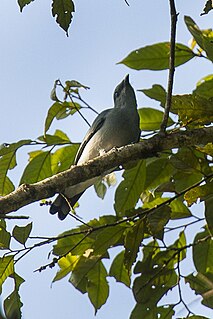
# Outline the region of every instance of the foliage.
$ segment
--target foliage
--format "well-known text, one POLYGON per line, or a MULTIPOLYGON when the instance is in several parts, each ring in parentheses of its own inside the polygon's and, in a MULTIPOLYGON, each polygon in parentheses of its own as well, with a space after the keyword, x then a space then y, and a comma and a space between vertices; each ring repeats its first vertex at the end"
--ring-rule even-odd
MULTIPOLYGON (((123 172, 122 179, 115 192, 114 214, 91 220, 61 234, 56 238, 51 238, 28 243, 33 224, 27 224, 22 227, 15 225, 10 233, 4 218, 0 222, 0 246, 4 254, 0 261, 0 290, 7 279, 12 279, 14 283, 14 290, 4 301, 5 314, 9 318, 21 318, 21 303, 19 289, 24 280, 16 273, 14 264, 38 246, 54 244, 52 252, 52 261, 38 270, 43 271, 48 267, 53 268, 57 263, 59 268, 52 282, 61 280, 68 275, 70 283, 83 294, 87 293, 96 313, 106 301, 109 295, 109 284, 106 277, 113 277, 116 281, 132 288, 136 304, 131 314, 131 318, 172 318, 179 304, 183 303, 188 315, 192 314, 182 297, 181 286, 184 280, 196 294, 202 295, 202 302, 206 307, 213 308, 212 288, 213 284, 213 243, 212 239, 213 225, 213 196, 212 177, 213 143, 186 148, 182 145, 176 149, 137 163, 123 172), (193 242, 187 242, 186 231, 192 224, 200 223, 205 220, 206 224, 203 230, 195 235, 193 242), (189 274, 182 273, 182 261, 189 257, 188 250, 191 246, 194 265, 196 271, 189 274), (194 215, 190 207, 199 201, 204 203, 205 217, 194 215), (104 260, 109 259, 114 247, 120 247, 120 251, 114 258, 108 270, 104 260), (176 302, 168 306, 167 296, 172 290, 176 295, 176 302), (171 242, 169 238, 171 233, 177 238, 171 242), (15 242, 19 249, 13 250, 15 242)), ((34 141, 28 139, 9 144, 2 145, 0 149, 0 195, 4 196, 14 190, 14 186, 8 174, 16 165, 16 152, 25 145, 38 147, 29 153, 29 161, 23 173, 19 183, 34 183, 68 169, 73 163, 79 144, 73 143, 65 133, 57 129, 53 135, 47 133, 54 120, 60 120, 78 113, 82 116, 81 109, 86 108, 95 111, 82 98, 80 92, 88 87, 75 81, 67 81, 64 85, 57 79, 51 94, 53 104, 47 112, 43 134, 34 141), (58 99, 58 89, 64 93, 64 100, 58 99)), ((213 117, 212 105, 213 101, 213 75, 209 75, 198 81, 196 88, 191 93, 173 96, 168 127, 170 131, 175 130, 201 128, 211 124, 213 117)), ((213 63, 212 30, 201 30, 190 17, 185 17, 186 26, 193 37, 192 47, 179 43, 175 46, 176 67, 196 58, 206 59, 213 63)), ((158 43, 135 50, 120 62, 133 69, 161 70, 169 68, 169 55, 170 43, 158 43)), ((70 0, 52 0, 52 12, 60 26, 67 32, 74 10, 74 3, 70 0)), ((163 117, 163 112, 152 108, 139 108, 141 129, 151 135, 158 131, 163 117)), ((167 92, 160 84, 153 84, 152 88, 139 90, 145 95, 159 102, 162 109, 165 107, 167 92)), ((114 178, 108 178, 104 182, 99 181, 95 188, 98 196, 103 198, 108 187, 115 182, 114 178)), ((22 1, 18 1, 21 10, 32 1, 22 1)), ((208 0, 203 12, 207 13, 212 9, 208 0)), ((200 316, 193 315, 188 318, 205 318, 200 316)))

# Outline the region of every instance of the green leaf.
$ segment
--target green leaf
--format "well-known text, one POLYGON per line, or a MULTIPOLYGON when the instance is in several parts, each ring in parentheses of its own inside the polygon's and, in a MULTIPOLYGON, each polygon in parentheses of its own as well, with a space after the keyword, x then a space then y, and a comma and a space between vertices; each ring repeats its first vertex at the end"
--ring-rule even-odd
POLYGON ((151 234, 155 237, 162 240, 163 239, 164 231, 164 227, 168 222, 170 218, 171 210, 172 209, 168 206, 164 206, 157 208, 152 212, 147 215, 147 226, 151 234))
POLYGON ((144 188, 144 184, 146 176, 146 161, 142 160, 140 160, 137 164, 137 165, 130 169, 124 171, 123 175, 122 175, 124 179, 119 185, 116 190, 115 197, 115 202, 114 206, 116 213, 120 216, 124 216, 126 211, 127 211, 135 207, 140 195, 142 192, 144 188))
POLYGON ((20 299, 19 290, 20 285, 24 282, 24 279, 17 274, 15 273, 10 276, 10 277, 14 278, 15 283, 15 287, 13 292, 5 299, 4 304, 4 310, 7 318, 12 318, 21 319, 21 308, 23 305, 20 299))
POLYGON ((102 179, 101 177, 94 185, 95 191, 96 193, 99 198, 104 199, 107 189, 107 188, 102 179))
POLYGON ((52 14, 54 18, 56 15, 56 21, 66 33, 68 37, 68 29, 72 21, 72 13, 76 11, 75 10, 74 4, 72 0, 53 0, 52 3, 52 14))
POLYGON ((66 255, 66 256, 59 259, 58 264, 60 268, 60 269, 57 273, 52 282, 54 282, 62 279, 63 278, 72 271, 73 271, 79 259, 79 256, 72 256, 70 253, 66 255))
POLYGON ((199 273, 196 275, 191 274, 186 277, 185 278, 185 282, 190 284, 191 289, 193 289, 194 290, 196 295, 201 295, 203 299, 202 302, 202 304, 210 308, 213 308, 213 297, 212 293, 213 285, 213 277, 211 273, 205 274, 199 273))
POLYGON ((179 118, 180 121, 185 125, 194 125, 192 126, 199 125, 210 124, 213 120, 213 116, 212 101, 201 96, 194 94, 187 94, 183 95, 176 95, 172 97, 172 103, 171 112, 178 114, 179 118))
POLYGON ((16 151, 21 147, 24 145, 29 145, 31 142, 31 140, 20 140, 19 142, 10 144, 4 144, 4 145, 0 150, 0 157, 1 155, 0 162, 0 195, 3 196, 13 191, 14 190, 14 186, 10 179, 8 178, 7 174, 9 170, 13 169, 16 165, 16 151))
POLYGON ((67 135, 63 132, 60 130, 56 130, 54 134, 54 135, 47 134, 44 136, 42 136, 38 137, 39 140, 46 143, 49 146, 53 145, 57 145, 70 144, 71 142, 67 135))
MULTIPOLYGON (((143 131, 150 131, 159 130, 162 122, 164 112, 151 108, 142 108, 138 110, 138 111, 140 118, 140 129, 143 131)), ((167 127, 168 127, 174 124, 173 120, 169 117, 167 127)))
POLYGON ((188 206, 190 206, 194 203, 196 203, 199 198, 201 201, 210 196, 213 195, 213 182, 210 182, 203 185, 195 187, 185 193, 184 198, 187 202, 188 206))
POLYGON ((187 250, 186 245, 187 245, 186 241, 186 237, 184 231, 182 231, 181 233, 180 231, 179 238, 175 241, 176 242, 167 248, 177 252, 178 251, 179 253, 174 255, 173 258, 173 264, 178 263, 184 259, 186 258, 186 254, 187 250))
POLYGON ((1 294, 2 286, 4 282, 10 275, 14 273, 14 263, 13 256, 9 256, 1 258, 0 259, 0 292, 1 294))
MULTIPOLYGON (((170 42, 162 42, 164 43, 159 43, 147 46, 133 51, 125 58, 119 63, 124 64, 130 68, 138 70, 146 69, 151 70, 160 70, 169 69, 170 42)), ((192 50, 188 47, 180 43, 176 43, 175 52, 175 65, 176 67, 187 62, 195 56, 192 50)))
POLYGON ((172 319, 175 312, 173 309, 174 308, 173 305, 167 306, 156 307, 156 306, 150 309, 151 308, 148 308, 146 304, 138 303, 137 303, 131 314, 130 319, 143 319, 141 318, 148 319, 152 319, 156 318, 163 319, 172 319))
POLYGON ((125 238, 124 247, 125 247, 124 264, 128 271, 130 271, 132 266, 136 260, 139 250, 142 241, 144 237, 144 221, 142 220, 138 220, 131 228, 127 230, 125 238))
POLYGON ((204 274, 205 273, 211 272, 213 275, 213 241, 210 237, 210 235, 208 231, 206 229, 206 231, 199 233, 195 236, 193 248, 193 259, 195 267, 197 271, 204 274))
POLYGON ((199 146, 197 146, 197 148, 199 151, 204 153, 213 157, 213 143, 209 143, 207 144, 203 147, 199 146))
POLYGON ((53 254, 60 256, 64 255, 70 252, 74 255, 80 255, 84 254, 86 250, 91 248, 94 242, 94 240, 85 233, 79 233, 81 232, 81 228, 77 229, 73 229, 65 232, 59 235, 60 239, 58 239, 57 244, 53 246, 53 254))
POLYGON ((67 116, 72 115, 79 109, 81 108, 79 104, 77 103, 73 104, 72 102, 68 102, 64 101, 66 102, 56 102, 49 108, 48 113, 45 122, 44 136, 49 129, 54 119, 55 118, 59 120, 60 119, 66 118, 67 116))
POLYGON ((35 0, 18 0, 18 4, 20 8, 21 13, 22 12, 24 7, 34 1, 35 0))
POLYGON ((21 227, 16 225, 13 230, 12 234, 13 236, 19 243, 24 244, 25 244, 31 232, 32 228, 32 222, 27 225, 23 227, 21 227))
POLYGON ((208 99, 213 98, 213 76, 212 74, 205 77, 204 77, 198 82, 195 90, 193 90, 193 94, 198 95, 204 98, 208 99))
POLYGON ((205 4, 205 6, 203 10, 203 14, 202 12, 201 15, 204 15, 209 13, 213 8, 212 0, 207 0, 205 4))
POLYGON ((108 283, 106 279, 107 273, 106 269, 101 261, 99 261, 99 262, 95 264, 93 268, 89 271, 88 276, 88 280, 87 289, 89 298, 95 309, 95 314, 99 308, 100 309, 103 304, 105 304, 109 295, 109 287, 108 283))
POLYGON ((150 98, 158 101, 162 103, 160 104, 163 106, 165 106, 166 100, 166 92, 164 88, 160 85, 155 84, 149 89, 143 89, 137 90, 143 92, 144 94, 150 98))
POLYGON ((99 257, 96 257, 92 256, 88 258, 83 256, 81 256, 78 261, 73 271, 69 280, 70 283, 77 289, 83 293, 87 293, 88 275, 89 271, 95 267, 96 263, 100 262, 99 261, 99 257))
POLYGON ((145 190, 152 190, 156 188, 161 184, 170 181, 170 178, 173 172, 173 168, 168 159, 166 158, 158 158, 151 161, 147 161, 146 176, 145 186, 145 190))
POLYGON ((61 148, 57 150, 52 154, 51 155, 51 166, 52 174, 56 174, 65 170, 69 169, 74 162, 76 154, 78 150, 79 146, 79 144, 73 144, 69 146, 67 146, 61 147, 61 148))
POLYGON ((93 253, 96 255, 102 255, 106 253, 107 249, 108 249, 113 246, 116 246, 119 241, 123 236, 124 231, 126 230, 126 226, 122 225, 118 225, 109 227, 107 227, 98 231, 96 240, 95 241, 93 247, 93 253))
POLYGON ((175 219, 186 218, 191 216, 191 213, 187 206, 180 200, 176 199, 177 200, 173 200, 169 205, 171 209, 171 219, 175 219))
POLYGON ((9 248, 10 246, 10 244, 11 236, 9 232, 8 233, 4 225, 0 225, 0 249, 9 248))
POLYGON ((213 237, 213 213, 212 215, 213 209, 213 198, 211 195, 211 197, 206 199, 205 204, 205 216, 209 232, 210 232, 213 237))
POLYGON ((130 287, 131 282, 130 277, 130 273, 127 269, 124 264, 124 255, 125 251, 123 250, 115 257, 112 263, 110 268, 109 275, 110 276, 115 278, 117 282, 121 282, 122 283, 128 287, 130 287))
POLYGON ((199 46, 205 51, 208 58, 212 61, 213 61, 213 48, 212 44, 213 38, 213 32, 210 28, 210 30, 200 30, 198 26, 196 25, 195 21, 188 16, 185 16, 184 19, 187 27, 189 31, 192 35, 199 46))
POLYGON ((41 151, 37 152, 31 152, 30 155, 32 159, 31 159, 29 163, 25 168, 25 169, 21 178, 20 184, 27 183, 34 183, 42 180, 48 177, 52 176, 51 163, 51 156, 49 151, 41 151))

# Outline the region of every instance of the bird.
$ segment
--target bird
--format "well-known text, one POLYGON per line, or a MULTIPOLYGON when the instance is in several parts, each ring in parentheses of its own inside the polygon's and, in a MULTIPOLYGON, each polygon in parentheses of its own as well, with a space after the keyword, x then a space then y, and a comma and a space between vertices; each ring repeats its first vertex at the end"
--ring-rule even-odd
MULTIPOLYGON (((101 112, 95 119, 85 136, 78 150, 74 163, 75 165, 82 164, 114 148, 119 147, 138 142, 140 138, 140 122, 139 115, 137 111, 137 103, 134 90, 129 81, 129 74, 116 86, 114 93, 114 108, 107 109, 101 112)), ((87 188, 94 184, 97 179, 97 177, 86 182, 68 187, 64 190, 63 194, 59 194, 50 207, 50 214, 58 214, 59 220, 64 220, 70 211, 71 210, 87 188)))

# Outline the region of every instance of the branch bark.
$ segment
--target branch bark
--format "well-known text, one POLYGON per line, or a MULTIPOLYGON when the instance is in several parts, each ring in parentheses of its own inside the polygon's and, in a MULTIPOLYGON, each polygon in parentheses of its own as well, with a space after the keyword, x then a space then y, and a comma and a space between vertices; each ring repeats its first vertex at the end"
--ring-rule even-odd
POLYGON ((111 169, 135 160, 143 159, 155 156, 162 151, 184 146, 205 145, 205 144, 213 141, 213 127, 209 127, 207 128, 196 129, 189 131, 181 131, 164 136, 156 135, 149 139, 136 144, 125 146, 117 149, 113 149, 107 153, 92 160, 85 164, 81 165, 73 166, 68 170, 39 182, 32 184, 24 184, 17 188, 18 189, 5 196, 0 198, 0 216, 17 210, 31 203, 54 196, 57 193, 61 193, 65 188, 85 181, 91 178, 99 176, 104 176, 104 172, 110 171, 111 169))

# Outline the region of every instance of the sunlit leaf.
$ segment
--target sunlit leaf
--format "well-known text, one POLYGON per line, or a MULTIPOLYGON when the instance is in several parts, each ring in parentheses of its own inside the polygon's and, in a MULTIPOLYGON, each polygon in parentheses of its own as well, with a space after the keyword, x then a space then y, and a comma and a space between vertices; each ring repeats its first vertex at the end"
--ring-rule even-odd
POLYGON ((69 146, 67 146, 61 147, 61 148, 57 150, 52 154, 51 155, 51 166, 52 174, 56 174, 70 168, 71 166, 74 162, 77 151, 79 147, 79 144, 73 144, 69 146))
POLYGON ((95 191, 98 197, 102 199, 104 199, 107 189, 107 188, 102 179, 99 179, 94 185, 95 191))
POLYGON ((202 78, 197 84, 196 89, 192 93, 198 95, 207 99, 213 98, 213 76, 212 74, 202 78))
POLYGON ((1 294, 2 285, 7 278, 12 274, 13 274, 14 270, 14 263, 13 256, 8 256, 6 257, 0 258, 0 292, 1 294))
POLYGON ((158 101, 161 102, 161 105, 164 106, 166 101, 166 92, 164 88, 160 85, 155 84, 149 89, 143 89, 137 90, 143 92, 144 94, 150 98, 158 101))
POLYGON ((6 229, 4 225, 0 225, 0 249, 9 248, 10 246, 11 235, 10 234, 6 229))
POLYGON ((213 236, 213 212, 212 214, 213 210, 213 196, 211 196, 205 200, 205 216, 208 227, 208 229, 212 236, 213 236))
POLYGON ((62 279, 63 278, 72 271, 75 267, 79 259, 79 257, 77 256, 72 256, 70 253, 66 255, 66 256, 59 259, 58 264, 60 268, 60 269, 57 273, 52 282, 54 282, 62 279))
MULTIPOLYGON (((140 128, 142 131, 146 131, 159 130, 162 122, 164 112, 151 108, 142 108, 138 110, 138 111, 140 118, 140 128)), ((168 127, 174 124, 173 120, 169 117, 167 127, 168 127)))
POLYGON ((185 193, 184 198, 187 202, 188 206, 190 206, 194 203, 196 203, 199 198, 201 201, 208 197, 209 195, 213 195, 213 182, 209 182, 204 185, 198 186, 193 188, 185 193))
POLYGON ((51 156, 49 151, 45 151, 45 152, 42 151, 37 153, 36 152, 35 157, 32 153, 33 157, 25 168, 25 169, 21 178, 20 184, 27 183, 34 183, 42 180, 48 177, 52 176, 51 163, 51 156))
MULTIPOLYGON (((140 70, 144 69, 153 70, 160 70, 169 69, 170 42, 164 42, 162 43, 158 43, 141 48, 133 51, 125 58, 118 63, 124 64, 129 67, 133 69, 140 70)), ((176 43, 175 58, 175 67, 185 63, 194 57, 193 51, 188 47, 180 43, 176 43)))
POLYGON ((185 16, 184 19, 186 24, 189 31, 193 36, 199 46, 205 51, 208 58, 212 61, 213 61, 213 48, 212 44, 213 38, 213 32, 210 28, 210 30, 202 30, 196 25, 195 21, 188 16, 185 16))

